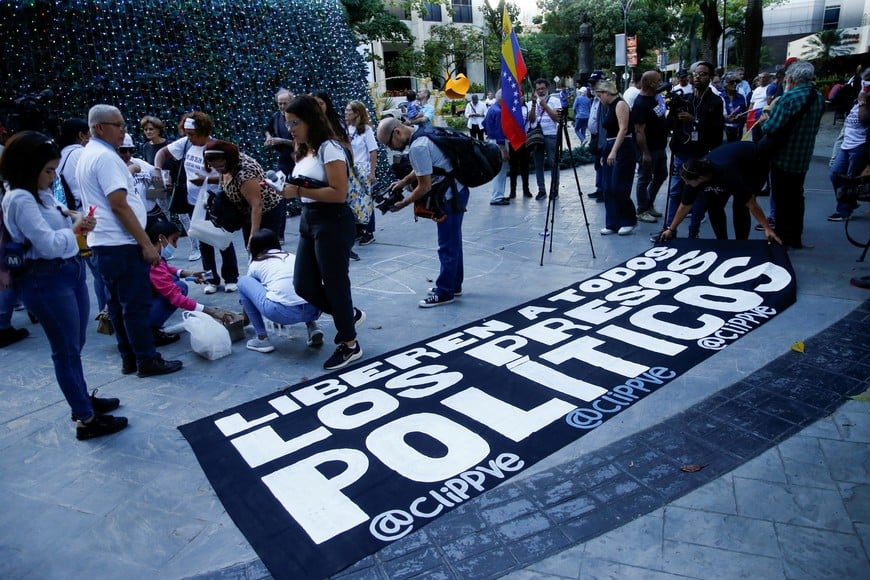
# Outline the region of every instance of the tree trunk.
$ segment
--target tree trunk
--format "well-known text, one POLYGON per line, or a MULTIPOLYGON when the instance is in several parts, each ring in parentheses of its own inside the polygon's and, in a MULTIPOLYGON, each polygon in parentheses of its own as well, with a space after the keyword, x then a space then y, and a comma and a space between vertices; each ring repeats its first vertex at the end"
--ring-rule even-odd
POLYGON ((743 63, 745 71, 744 79, 752 79, 757 75, 759 70, 762 40, 763 24, 762 0, 748 0, 745 16, 745 29, 743 63))
POLYGON ((702 26, 702 40, 701 55, 703 59, 708 61, 713 64, 714 70, 718 65, 718 42, 723 30, 718 15, 718 11, 717 0, 704 0, 699 3, 699 7, 704 19, 702 26))

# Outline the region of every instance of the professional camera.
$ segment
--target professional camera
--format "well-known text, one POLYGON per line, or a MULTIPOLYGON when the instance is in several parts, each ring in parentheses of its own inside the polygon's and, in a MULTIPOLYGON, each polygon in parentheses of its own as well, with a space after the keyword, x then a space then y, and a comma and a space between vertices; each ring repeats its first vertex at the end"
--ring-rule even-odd
POLYGON ((390 184, 379 182, 372 187, 372 199, 376 202, 375 206, 384 214, 388 213, 394 208, 395 204, 404 199, 400 189, 390 190, 390 184))
POLYGON ((675 87, 669 82, 665 82, 656 88, 656 94, 665 92, 664 99, 669 111, 674 114, 678 114, 682 112, 689 112, 691 103, 692 93, 685 94, 683 87, 675 87))

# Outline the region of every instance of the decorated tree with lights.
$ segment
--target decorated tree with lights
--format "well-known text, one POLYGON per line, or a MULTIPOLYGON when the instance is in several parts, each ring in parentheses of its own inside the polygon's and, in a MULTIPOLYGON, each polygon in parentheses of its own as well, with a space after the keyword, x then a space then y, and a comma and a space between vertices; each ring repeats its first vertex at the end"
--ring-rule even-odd
POLYGON ((260 155, 264 124, 274 109, 274 95, 281 86, 298 93, 319 89, 329 92, 337 108, 356 98, 372 106, 366 82, 366 65, 348 28, 340 0, 5 0, 0 3, 0 31, 5 55, 0 68, 0 105, 3 123, 13 130, 42 121, 40 129, 51 130, 63 118, 85 117, 92 104, 105 103, 117 106, 127 118, 130 132, 141 141, 137 120, 146 114, 156 115, 171 128, 185 111, 199 109, 215 118, 215 136, 237 142, 243 150, 260 155))

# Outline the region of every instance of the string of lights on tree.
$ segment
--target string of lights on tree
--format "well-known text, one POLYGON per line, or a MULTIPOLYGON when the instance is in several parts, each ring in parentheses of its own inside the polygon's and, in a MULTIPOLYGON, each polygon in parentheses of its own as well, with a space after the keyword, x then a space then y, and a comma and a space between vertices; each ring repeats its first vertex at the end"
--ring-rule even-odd
POLYGON ((297 94, 321 88, 330 94, 340 115, 347 100, 360 99, 373 109, 366 83, 366 65, 347 26, 339 0, 3 0, 0 4, 0 36, 3 40, 5 57, 0 66, 0 110, 3 122, 11 131, 39 119, 45 124, 40 129, 51 131, 61 119, 86 116, 91 105, 105 102, 120 108, 136 141, 142 143, 138 120, 147 113, 161 118, 171 131, 184 111, 203 110, 215 119, 215 136, 236 142, 247 152, 262 155, 263 129, 275 107, 274 94, 283 86, 297 94))

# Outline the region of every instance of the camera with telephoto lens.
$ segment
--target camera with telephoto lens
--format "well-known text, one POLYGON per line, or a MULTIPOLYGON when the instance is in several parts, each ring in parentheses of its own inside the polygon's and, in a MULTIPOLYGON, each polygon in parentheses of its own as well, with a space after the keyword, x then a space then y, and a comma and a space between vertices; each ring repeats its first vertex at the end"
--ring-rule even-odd
POLYGON ((375 202, 375 207, 385 214, 391 211, 397 203, 404 199, 400 189, 390 190, 390 184, 379 182, 372 187, 372 197, 375 202))
POLYGON ((676 115, 682 112, 690 112, 690 101, 692 94, 686 94, 683 88, 679 86, 675 87, 669 82, 665 82, 655 89, 656 94, 665 92, 664 99, 667 107, 670 112, 676 115))

